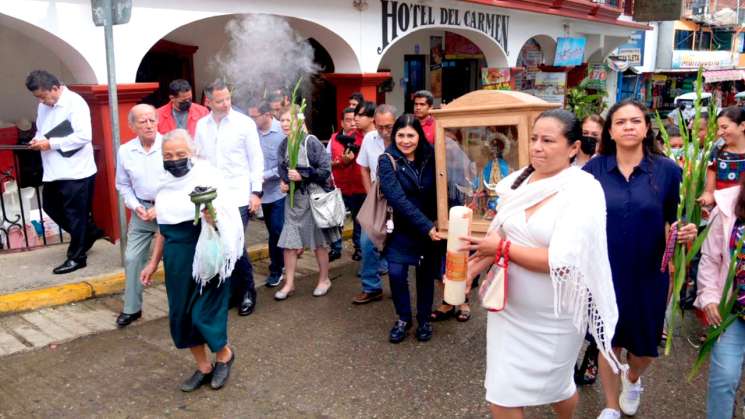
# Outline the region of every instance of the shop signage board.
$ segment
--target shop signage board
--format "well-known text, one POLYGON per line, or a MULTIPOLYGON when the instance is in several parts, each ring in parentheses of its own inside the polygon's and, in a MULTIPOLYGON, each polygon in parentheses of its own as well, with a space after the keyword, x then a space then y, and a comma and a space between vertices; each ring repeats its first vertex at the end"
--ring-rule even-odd
POLYGON ((557 42, 556 53, 554 63, 555 66, 573 66, 582 65, 586 43, 586 39, 583 37, 559 37, 557 42))
POLYGON ((608 68, 603 64, 594 64, 590 66, 588 73, 588 80, 587 87, 592 89, 599 90, 604 90, 606 87, 606 82, 608 75, 608 68))
POLYGON ((481 73, 481 83, 483 89, 496 90, 510 90, 511 72, 509 68, 504 69, 502 68, 482 68, 481 73))
POLYGON ((672 21, 679 20, 682 14, 683 6, 682 0, 634 0, 634 20, 643 22, 658 21, 672 21))
POLYGON ((566 91, 566 87, 567 73, 561 72, 539 72, 535 74, 535 79, 534 88, 532 93, 533 95, 546 101, 552 103, 564 104, 566 91))
POLYGON ((706 68, 727 67, 735 65, 730 51, 694 51, 674 50, 672 60, 672 69, 685 69, 687 68, 696 69, 702 66, 706 68))
POLYGON ((635 31, 627 42, 618 47, 614 54, 618 59, 626 61, 631 65, 636 66, 643 66, 645 35, 645 31, 635 31))
POLYGON ((506 51, 508 50, 508 38, 509 16, 493 13, 488 13, 472 10, 463 10, 458 8, 436 7, 425 4, 401 2, 397 1, 381 0, 381 12, 382 40, 381 45, 377 50, 378 54, 382 54, 391 43, 399 37, 418 28, 430 26, 444 26, 468 28, 480 31, 491 38, 506 51))
POLYGON ((444 58, 443 37, 441 36, 430 36, 430 90, 435 98, 442 98, 442 62, 444 58))

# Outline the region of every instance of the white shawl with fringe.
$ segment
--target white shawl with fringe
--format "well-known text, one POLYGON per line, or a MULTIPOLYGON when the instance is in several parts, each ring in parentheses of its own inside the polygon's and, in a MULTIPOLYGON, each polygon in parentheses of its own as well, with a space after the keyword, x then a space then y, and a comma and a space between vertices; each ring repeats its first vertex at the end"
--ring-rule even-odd
POLYGON ((579 333, 585 333, 588 327, 597 344, 600 351, 615 371, 625 368, 613 354, 611 343, 618 319, 618 312, 607 250, 605 197, 602 187, 593 176, 575 167, 569 167, 556 175, 529 183, 530 177, 516 189, 511 189, 512 184, 525 169, 518 170, 501 181, 496 188, 500 197, 496 216, 491 225, 489 231, 502 226, 506 220, 517 213, 521 213, 555 194, 554 199, 560 199, 559 212, 548 250, 550 275, 554 290, 554 314, 569 313, 573 316, 573 323, 579 333))
MULTIPOLYGON (((223 178, 220 172, 212 166, 209 162, 192 158, 193 167, 187 174, 179 178, 172 176, 169 172, 162 176, 155 203, 158 224, 177 224, 187 221, 194 222, 195 206, 191 201, 189 195, 196 186, 216 187, 217 191, 217 196, 213 203, 217 217, 217 229, 223 246, 224 256, 224 262, 219 273, 220 284, 231 275, 236 262, 244 253, 244 231, 240 213, 230 196, 226 195, 223 178)), ((196 282, 203 286, 208 282, 199 280, 195 274, 200 255, 195 251, 193 263, 193 275, 196 282)))

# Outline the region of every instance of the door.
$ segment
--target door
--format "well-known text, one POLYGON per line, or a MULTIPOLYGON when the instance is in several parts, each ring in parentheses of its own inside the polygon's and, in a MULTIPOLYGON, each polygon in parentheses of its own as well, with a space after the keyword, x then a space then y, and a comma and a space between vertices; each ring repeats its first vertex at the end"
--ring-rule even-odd
POLYGON ((413 113, 413 96, 417 91, 425 89, 426 80, 425 67, 425 55, 404 55, 404 74, 405 86, 404 90, 405 106, 404 113, 413 113))
POLYGON ((442 68, 442 97, 443 103, 448 103, 463 95, 479 88, 479 79, 478 75, 479 69, 479 60, 473 59, 458 59, 443 61, 442 68))

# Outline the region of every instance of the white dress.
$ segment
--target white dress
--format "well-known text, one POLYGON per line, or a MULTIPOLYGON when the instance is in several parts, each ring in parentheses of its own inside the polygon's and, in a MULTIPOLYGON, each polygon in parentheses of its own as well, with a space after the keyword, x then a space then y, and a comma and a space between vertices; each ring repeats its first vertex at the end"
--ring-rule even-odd
MULTIPOLYGON (((487 363, 485 383, 487 402, 505 407, 520 407, 550 404, 568 399, 577 390, 573 380, 573 368, 584 338, 573 324, 571 314, 562 314, 557 318, 554 312, 554 293, 551 279, 548 274, 533 272, 511 262, 508 271, 508 296, 505 310, 498 312, 489 312, 487 320, 487 363)), ((516 245, 539 248, 548 248, 557 218, 560 200, 558 195, 550 199, 526 220, 524 211, 519 212, 504 221, 502 228, 509 240, 516 245)))

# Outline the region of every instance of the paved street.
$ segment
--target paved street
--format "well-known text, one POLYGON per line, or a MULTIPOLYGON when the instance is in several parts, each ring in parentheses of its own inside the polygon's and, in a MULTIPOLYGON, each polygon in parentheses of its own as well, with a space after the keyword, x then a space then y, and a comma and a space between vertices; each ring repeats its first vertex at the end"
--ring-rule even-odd
MULTIPOLYGON (((359 290, 353 263, 335 263, 333 288, 326 298, 311 297, 313 260, 308 253, 302 259, 304 277, 300 280, 298 292, 286 302, 273 302, 271 290, 260 288, 258 311, 248 318, 230 317, 230 336, 237 355, 229 385, 219 392, 205 387, 190 395, 179 392, 178 385, 193 369, 189 353, 173 348, 164 311, 166 307, 161 288, 150 291, 148 321, 139 321, 125 330, 96 331, 96 324, 112 326, 114 313, 120 308, 118 297, 103 298, 82 304, 85 310, 102 312, 100 323, 88 320, 92 335, 60 344, 49 343, 38 349, 0 357, 0 417, 98 417, 115 418, 138 417, 413 417, 483 417, 489 415, 483 396, 485 312, 478 309, 470 322, 463 324, 451 321, 435 325, 435 339, 423 345, 410 338, 398 346, 387 343, 387 332, 394 318, 391 299, 365 306, 352 306, 348 300, 359 290)), ((682 338, 677 340, 675 355, 654 365, 644 384, 644 399, 638 418, 703 418, 705 379, 701 377, 689 384, 684 379, 695 351, 682 338)), ((601 407, 600 385, 582 390, 578 418, 594 418, 601 407)), ((527 418, 553 417, 549 408, 529 408, 527 418)), ((12 316, 0 319, 0 329, 18 320, 12 316)), ((260 263, 257 269, 263 272, 267 267, 260 263)), ((42 326, 36 331, 47 335, 42 326)))

